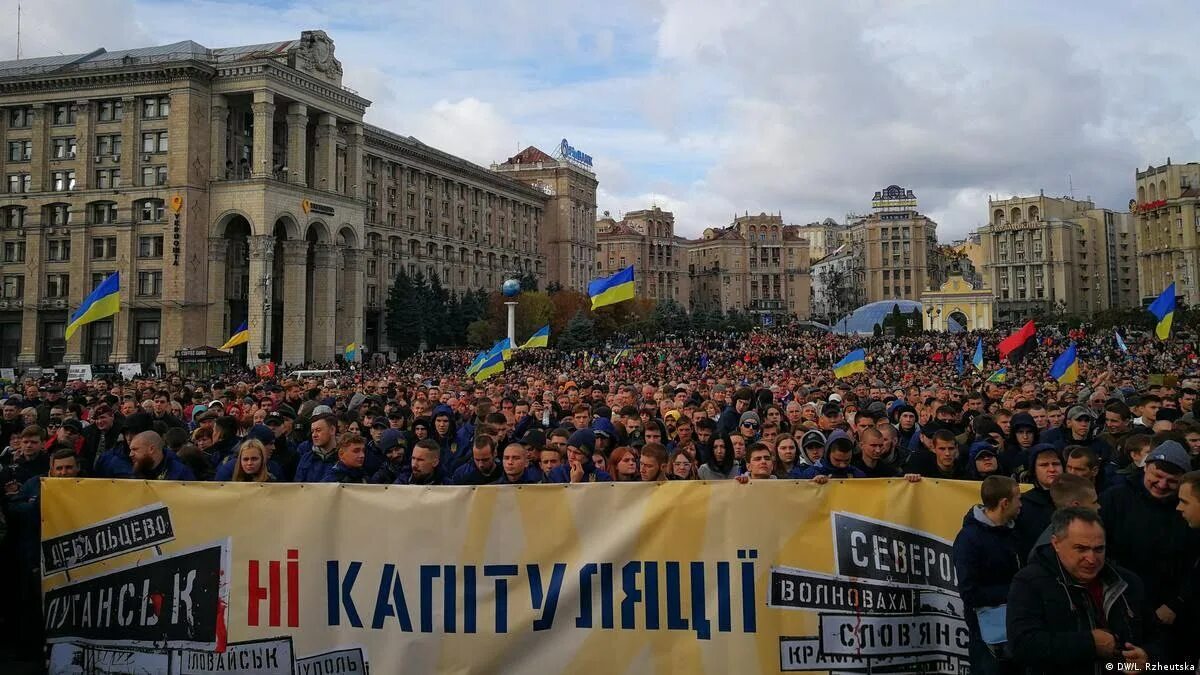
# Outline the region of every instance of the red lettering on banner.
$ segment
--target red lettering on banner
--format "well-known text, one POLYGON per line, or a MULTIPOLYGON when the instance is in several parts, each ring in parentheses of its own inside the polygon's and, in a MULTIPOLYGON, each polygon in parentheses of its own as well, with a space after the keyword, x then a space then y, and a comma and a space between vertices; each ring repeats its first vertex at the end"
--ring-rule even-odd
POLYGON ((265 586, 260 576, 261 560, 248 560, 248 582, 247 625, 252 626, 262 625, 260 621, 261 603, 267 601, 267 625, 271 627, 280 627, 282 602, 287 601, 287 627, 299 628, 299 555, 297 549, 288 549, 286 567, 278 560, 266 561, 267 575, 265 586), (286 570, 286 591, 281 586, 281 566, 286 570))

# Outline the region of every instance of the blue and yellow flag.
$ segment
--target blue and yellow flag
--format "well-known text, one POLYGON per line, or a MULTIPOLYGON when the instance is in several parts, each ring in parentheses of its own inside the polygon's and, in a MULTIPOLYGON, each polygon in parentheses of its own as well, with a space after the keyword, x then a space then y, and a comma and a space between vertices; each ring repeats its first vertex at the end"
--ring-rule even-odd
POLYGON ((550 326, 548 324, 532 334, 530 338, 520 347, 521 349, 542 348, 548 347, 548 343, 550 332, 550 326))
POLYGON ((65 330, 65 339, 69 340, 79 327, 103 318, 109 317, 119 312, 119 273, 115 272, 103 280, 84 300, 79 309, 72 314, 65 330))
POLYGON ((853 374, 858 373, 865 372, 866 368, 865 357, 865 350, 860 348, 851 352, 834 366, 834 371, 835 377, 840 379, 848 377, 853 374))
POLYGON ((239 345, 246 344, 249 339, 249 335, 247 322, 243 321, 234 331, 230 338, 219 348, 223 350, 227 350, 239 345))
POLYGON ((356 359, 358 348, 357 344, 352 342, 345 347, 344 354, 344 359, 349 362, 355 361, 356 359))
POLYGON ((978 338, 976 348, 973 356, 972 363, 977 371, 982 372, 984 368, 984 358, 982 338, 978 338))
POLYGON ((472 360, 466 370, 466 375, 474 375, 479 369, 487 357, 488 352, 485 350, 479 352, 472 360))
POLYGON ((1077 381, 1079 374, 1079 365, 1077 355, 1076 343, 1072 342, 1065 352, 1055 360, 1050 371, 1050 376, 1061 384, 1070 384, 1077 381))
POLYGON ((1115 336, 1117 345, 1121 352, 1128 354, 1129 350, 1127 346, 1119 332, 1120 331, 1115 331, 1115 336))
POLYGON ((987 382, 994 383, 1004 383, 1007 378, 1007 367, 1003 367, 988 377, 987 382))
POLYGON ((505 364, 502 350, 494 350, 489 353, 484 361, 480 366, 474 376, 476 382, 481 382, 496 374, 504 372, 505 364))
POLYGON ((1147 309, 1157 318, 1155 333, 1159 340, 1165 340, 1169 337, 1172 325, 1176 302, 1175 293, 1175 284, 1173 281, 1147 309))
POLYGON ((497 351, 501 353, 503 359, 506 360, 510 359, 512 354, 513 348, 509 338, 505 337, 497 342, 489 351, 489 356, 497 351))
POLYGON ((633 299, 635 295, 635 287, 634 268, 632 265, 610 276, 590 281, 588 287, 588 294, 592 301, 591 309, 595 310, 601 307, 633 299))

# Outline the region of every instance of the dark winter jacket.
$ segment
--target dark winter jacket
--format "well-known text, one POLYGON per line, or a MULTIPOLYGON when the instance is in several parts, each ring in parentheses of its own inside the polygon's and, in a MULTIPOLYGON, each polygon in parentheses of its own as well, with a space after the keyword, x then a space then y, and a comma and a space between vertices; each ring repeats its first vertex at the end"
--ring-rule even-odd
POLYGON ((439 464, 430 476, 423 478, 416 478, 411 472, 398 476, 394 484, 399 485, 447 485, 452 484, 439 464))
POLYGON ((824 459, 816 464, 808 465, 797 464, 789 474, 789 478, 800 479, 811 479, 822 475, 837 479, 860 478, 866 478, 865 472, 851 464, 844 468, 836 468, 828 465, 824 459))
POLYGON ((507 475, 502 473, 500 477, 492 484, 499 485, 528 484, 537 484, 543 482, 544 476, 540 470, 530 467, 524 472, 518 480, 514 481, 509 479, 507 475))
POLYGON ((503 466, 498 462, 494 462, 491 472, 485 474, 481 472, 475 462, 471 462, 461 466, 457 469, 452 478, 452 484, 457 485, 481 485, 493 483, 504 475, 503 466))
POLYGON ((1017 546, 1017 551, 1022 559, 1027 559, 1036 542, 1048 525, 1055 510, 1049 491, 1039 485, 1021 495, 1021 509, 1015 523, 1014 535, 1017 546))
POLYGON ((155 467, 144 475, 133 474, 133 478, 148 480, 195 481, 196 477, 191 469, 178 458, 172 450, 163 449, 163 460, 155 467))
MULTIPOLYGON (((589 457, 584 461, 583 466, 584 475, 581 482, 605 482, 612 481, 612 477, 604 471, 597 469, 589 457)), ((571 483, 571 468, 569 462, 564 462, 557 467, 550 471, 545 482, 554 483, 571 483)))
POLYGON ((302 454, 297 465, 295 476, 295 482, 322 482, 326 474, 337 460, 337 450, 330 450, 327 455, 318 452, 310 446, 307 452, 302 454))
POLYGON ((363 484, 368 483, 368 475, 365 470, 365 467, 355 468, 350 467, 344 464, 339 460, 331 466, 323 478, 322 482, 350 483, 363 484))
POLYGON ((1144 583, 1146 596, 1151 608, 1167 605, 1178 612, 1182 603, 1178 600, 1181 589, 1200 551, 1200 533, 1193 531, 1176 511, 1178 499, 1158 500, 1151 496, 1139 474, 1138 479, 1107 491, 1100 497, 1101 513, 1107 536, 1107 553, 1110 558, 1138 575, 1144 583))
MULTIPOLYGON (((1100 573, 1104 591, 1103 617, 1094 610, 1087 590, 1067 574, 1060 564, 1053 547, 1038 548, 1030 563, 1017 572, 1009 589, 1006 615, 1008 644, 1015 660, 1025 666, 1027 675, 1096 675, 1116 671, 1097 658, 1091 629, 1102 627, 1125 641, 1146 649, 1148 624, 1144 613, 1145 601, 1142 584, 1135 574, 1108 562, 1100 573)), ((1155 655, 1148 650, 1152 661, 1155 655)))
POLYGON ((965 514, 962 527, 954 541, 952 555, 958 582, 958 588, 966 610, 966 620, 972 631, 978 631, 978 623, 975 613, 979 608, 1000 606, 1006 604, 1011 581, 1022 565, 1014 535, 1014 523, 996 525, 985 515, 983 505, 976 505, 965 514))

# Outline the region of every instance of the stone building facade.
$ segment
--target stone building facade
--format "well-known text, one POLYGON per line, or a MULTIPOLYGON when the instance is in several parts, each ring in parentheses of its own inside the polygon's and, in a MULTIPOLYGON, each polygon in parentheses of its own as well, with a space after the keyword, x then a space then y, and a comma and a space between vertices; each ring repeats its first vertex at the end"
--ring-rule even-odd
POLYGON ((1129 214, 1096 208, 1093 202, 1037 195, 1000 200, 989 200, 989 225, 979 230, 983 252, 983 280, 996 296, 996 321, 1017 322, 1030 317, 1057 313, 1088 315, 1111 308, 1134 305, 1138 296, 1137 256, 1138 240, 1129 214))
POLYGON ((861 258, 863 298, 868 303, 886 300, 904 299, 918 301, 921 295, 933 284, 937 287, 946 280, 937 257, 937 223, 917 211, 917 198, 911 190, 892 185, 875 193, 872 202, 872 213, 851 224, 849 236, 853 252, 861 258))
POLYGON ((595 226, 598 182, 591 168, 589 156, 584 162, 574 158, 581 155, 563 139, 557 158, 531 146, 502 163, 491 166, 493 171, 534 187, 545 195, 545 222, 541 225, 540 249, 546 257, 548 282, 584 292, 596 269, 597 247, 595 226))
POLYGON ((691 287, 689 309, 728 312, 736 310, 806 319, 810 316, 811 291, 809 242, 799 234, 799 226, 784 224, 781 216, 761 213, 736 218, 727 228, 706 228, 701 239, 689 241, 687 249, 688 275, 691 287))
POLYGON ((221 345, 240 322, 248 322, 250 343, 238 357, 255 364, 262 353, 279 362, 329 361, 349 342, 364 344, 369 352, 387 349, 381 328, 381 308, 396 267, 438 273, 455 290, 495 285, 505 273, 528 270, 546 274, 547 204, 554 202, 545 192, 362 122, 369 102, 342 85, 342 68, 324 31, 305 31, 298 40, 216 50, 189 41, 151 48, 0 62, 0 252, 0 279, 0 366, 135 362, 175 365, 174 352, 185 347, 221 345), (63 339, 67 319, 105 274, 121 272, 121 313, 83 328, 69 343, 63 339))
POLYGON ((610 275, 630 265, 634 265, 637 296, 657 301, 673 300, 686 308, 689 298, 688 276, 681 271, 686 263, 686 239, 675 235, 674 215, 655 206, 649 209, 627 212, 621 221, 614 221, 607 212, 595 225, 599 249, 596 277, 610 275))
POLYGON ((1168 157, 1167 164, 1135 172, 1135 198, 1129 202, 1136 229, 1139 290, 1141 303, 1151 302, 1174 281, 1178 300, 1189 305, 1200 303, 1200 225, 1200 163, 1173 164, 1168 157))

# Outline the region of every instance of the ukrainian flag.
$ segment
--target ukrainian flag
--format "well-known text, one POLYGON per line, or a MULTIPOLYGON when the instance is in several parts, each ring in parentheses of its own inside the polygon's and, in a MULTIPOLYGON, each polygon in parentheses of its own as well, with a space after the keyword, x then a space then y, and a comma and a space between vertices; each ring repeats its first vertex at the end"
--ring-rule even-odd
POLYGON ((509 339, 506 337, 496 343, 489 352, 489 355, 498 351, 502 353, 502 358, 506 360, 510 359, 512 354, 512 345, 509 339))
POLYGON ((84 300, 79 309, 71 316, 65 331, 65 339, 69 340, 79 327, 103 318, 109 317, 119 312, 119 273, 115 272, 103 280, 84 300))
POLYGON ((1175 285, 1173 281, 1147 309, 1158 319, 1155 331, 1156 336, 1161 340, 1165 340, 1169 337, 1172 325, 1176 302, 1175 293, 1175 285))
POLYGON ((357 349, 358 347, 356 343, 349 343, 345 348, 344 353, 344 357, 346 361, 351 362, 356 361, 357 349))
POLYGON ((1056 359, 1050 371, 1050 376, 1061 384, 1070 384, 1077 381, 1079 374, 1079 366, 1076 346, 1073 341, 1065 352, 1056 359))
POLYGON ((610 276, 588 282, 588 294, 592 301, 591 310, 633 299, 635 295, 635 287, 634 268, 632 265, 610 276))
POLYGON ((477 371, 474 376, 476 382, 482 382, 495 374, 504 372, 505 366, 503 355, 503 351, 499 351, 493 350, 486 358, 477 371))
POLYGON ((247 322, 243 321, 233 333, 229 339, 219 349, 226 350, 231 349, 236 346, 247 343, 249 339, 249 335, 247 322))
POLYGON ((977 371, 982 372, 984 368, 984 359, 982 338, 978 338, 977 344, 972 361, 973 365, 977 371))
POLYGON ((523 349, 540 348, 548 347, 548 343, 550 332, 550 327, 548 324, 537 331, 519 348, 523 349))
POLYGON ((480 351, 472 360, 466 370, 466 375, 474 375, 486 359, 488 352, 486 351, 480 351))
POLYGON ((841 379, 856 373, 865 372, 866 368, 865 359, 865 350, 858 349, 851 352, 834 366, 834 373, 836 378, 841 379))
POLYGON ((1005 383, 1007 376, 1007 367, 1003 367, 987 378, 987 382, 994 383, 1005 383))

